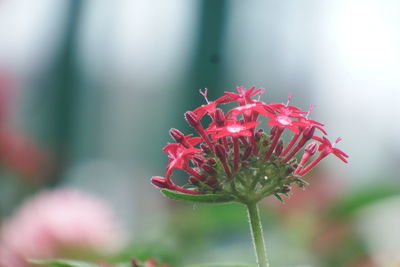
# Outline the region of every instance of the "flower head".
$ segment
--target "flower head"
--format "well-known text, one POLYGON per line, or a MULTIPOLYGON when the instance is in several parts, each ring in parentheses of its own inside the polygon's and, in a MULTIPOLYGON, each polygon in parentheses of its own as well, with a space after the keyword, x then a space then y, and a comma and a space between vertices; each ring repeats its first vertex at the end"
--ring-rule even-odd
POLYGON ((307 112, 294 105, 288 105, 292 98, 290 94, 287 103, 265 103, 259 99, 264 90, 253 87, 249 89, 238 87, 237 93, 227 92, 221 97, 214 101, 209 101, 207 97, 207 91, 200 91, 208 103, 184 114, 189 125, 195 129, 199 136, 186 135, 175 129, 170 130, 171 135, 177 143, 169 143, 163 150, 169 157, 165 178, 157 176, 152 178, 152 182, 155 186, 187 194, 219 194, 244 203, 261 199, 266 196, 272 195, 287 194, 290 190, 293 183, 304 185, 301 177, 313 168, 323 158, 332 153, 347 163, 347 154, 334 147, 338 140, 332 145, 325 136, 321 137, 314 136, 316 128, 326 135, 322 123, 309 119, 308 116, 312 108, 307 112), (184 185, 178 185, 173 182, 172 173, 174 169, 181 169, 189 174, 188 183, 184 185), (260 117, 267 118, 267 126, 271 127, 270 134, 255 128, 261 124, 260 117), (221 109, 224 103, 237 102, 238 106, 232 108, 225 113, 221 109), (292 132, 292 139, 285 145, 282 136, 285 131, 292 132), (211 121, 207 127, 202 124, 201 120, 206 113, 211 117, 211 121), (315 143, 307 143, 312 139, 320 142, 319 146, 315 143))

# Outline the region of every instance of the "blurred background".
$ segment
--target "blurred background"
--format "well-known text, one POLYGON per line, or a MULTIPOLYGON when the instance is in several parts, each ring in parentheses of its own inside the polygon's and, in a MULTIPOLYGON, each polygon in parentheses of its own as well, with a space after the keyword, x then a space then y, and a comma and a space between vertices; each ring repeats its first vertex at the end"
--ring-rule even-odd
MULTIPOLYGON (((106 243, 117 241, 112 253, 98 252, 105 260, 125 261, 132 257, 143 259, 151 257, 176 267, 194 263, 231 261, 252 262, 253 258, 244 209, 234 204, 219 206, 176 203, 164 199, 148 180, 154 175, 163 175, 167 158, 161 150, 170 139, 167 131, 174 126, 187 133, 191 131, 184 121, 183 113, 205 103, 197 90, 208 87, 210 99, 214 99, 237 86, 266 88, 263 101, 285 102, 288 93, 294 93, 293 103, 307 110, 310 104, 316 105, 311 118, 324 122, 331 140, 342 137, 339 147, 351 156, 349 164, 343 164, 333 156, 318 167, 305 191, 299 190, 283 204, 271 199, 262 204, 265 234, 272 266, 400 266, 400 117, 398 107, 400 96, 400 15, 400 2, 395 0, 263 1, 187 0, 122 0, 106 1, 0 0, 0 216, 3 243, 14 242, 9 232, 18 225, 17 232, 28 226, 32 238, 17 242, 36 246, 19 253, 19 257, 68 256, 85 259, 90 253, 63 249, 53 252, 51 244, 42 255, 39 248, 47 227, 42 227, 38 234, 31 221, 43 217, 38 225, 46 225, 54 210, 67 209, 68 203, 75 203, 65 191, 71 191, 88 200, 87 213, 94 209, 110 215, 107 220, 111 237, 102 239, 106 243), (59 192, 61 207, 48 207, 47 203, 59 192), (48 215, 40 215, 48 208, 48 215)), ((64 238, 63 243, 93 245, 89 242, 64 238)), ((9 245, 7 257, 12 258, 14 245, 9 245)), ((71 205, 70 210, 79 210, 79 204, 71 205)), ((100 220, 87 220, 86 225, 100 220)), ((19 265, 2 263, 5 267, 19 265)))

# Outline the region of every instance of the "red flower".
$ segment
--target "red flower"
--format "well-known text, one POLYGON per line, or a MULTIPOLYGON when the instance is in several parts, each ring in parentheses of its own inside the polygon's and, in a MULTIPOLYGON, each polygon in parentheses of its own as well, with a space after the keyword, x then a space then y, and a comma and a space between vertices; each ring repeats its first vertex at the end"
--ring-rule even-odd
POLYGON ((251 115, 252 112, 256 112, 262 114, 267 112, 265 108, 268 106, 264 103, 260 101, 253 101, 253 102, 248 104, 236 107, 230 110, 227 114, 227 115, 231 114, 234 118, 235 117, 240 114, 251 115))
POLYGON ((230 98, 230 102, 233 101, 237 101, 241 106, 246 104, 247 103, 251 103, 254 101, 250 98, 253 96, 257 94, 261 95, 263 94, 263 90, 264 89, 260 88, 254 91, 255 87, 254 86, 247 90, 243 87, 238 87, 236 88, 238 92, 238 93, 229 92, 225 92, 225 96, 229 96, 230 98))
POLYGON ((301 114, 308 113, 301 110, 301 109, 297 107, 292 105, 288 105, 281 103, 271 103, 267 105, 270 109, 277 113, 284 114, 285 114, 292 117, 299 117, 301 114))
POLYGON ((256 126, 262 122, 255 121, 246 123, 241 123, 236 120, 232 119, 230 119, 225 121, 225 126, 221 127, 213 127, 206 130, 209 132, 215 132, 217 133, 211 135, 214 140, 227 136, 252 136, 252 132, 250 130, 254 128, 256 126))
POLYGON ((341 138, 337 138, 334 144, 333 144, 325 137, 321 138, 315 136, 312 138, 322 143, 318 146, 318 151, 320 151, 319 155, 309 164, 304 168, 297 173, 301 176, 305 174, 318 164, 322 159, 332 153, 344 162, 346 163, 349 162, 345 159, 349 156, 348 155, 339 149, 335 148, 334 145, 341 141, 341 138))
MULTIPOLYGON (((259 177, 264 177, 267 172, 269 177, 275 176, 279 178, 275 193, 287 193, 290 188, 285 180, 280 176, 284 172, 288 179, 294 175, 301 176, 308 172, 323 158, 332 153, 345 162, 348 155, 336 148, 327 139, 314 136, 315 129, 319 129, 322 133, 326 134, 322 123, 307 118, 313 107, 306 112, 302 111, 299 107, 289 104, 292 95, 289 95, 287 103, 273 103, 267 104, 257 99, 251 99, 256 95, 261 96, 264 90, 253 87, 248 90, 238 86, 237 93, 225 92, 225 95, 212 102, 207 99, 207 89, 200 92, 208 103, 185 113, 186 122, 197 131, 199 136, 185 135, 177 129, 171 129, 170 134, 177 143, 171 143, 164 147, 163 151, 168 154, 169 160, 166 170, 165 178, 158 176, 152 178, 152 182, 155 186, 190 194, 213 193, 220 190, 224 193, 226 183, 231 183, 235 187, 236 179, 243 187, 250 186, 252 191, 256 186, 268 186, 268 182, 264 183, 255 180, 250 183, 246 182, 247 168, 259 173, 259 177), (183 188, 173 183, 171 176, 174 169, 182 169, 191 176, 187 179, 193 188, 183 188), (260 114, 269 119, 267 125, 272 127, 269 135, 260 130, 256 131, 255 127, 261 123, 258 119, 260 114), (289 143, 285 146, 281 137, 286 128, 294 133, 289 143), (225 115, 219 105, 235 101, 240 105, 230 109, 225 115), (314 156, 318 146, 314 143, 307 145, 310 139, 314 139, 321 143, 318 148, 319 154, 307 165, 310 158, 314 156), (211 120, 208 126, 203 126, 200 120, 206 113, 210 116, 211 120), (306 150, 298 164, 296 160, 296 156, 306 146, 306 150), (199 144, 201 149, 193 147, 199 144), (265 154, 260 157, 259 152, 265 154)), ((241 196, 239 192, 237 196, 240 200, 241 196)), ((252 177, 258 177, 255 173, 252 177)), ((233 191, 228 193, 237 194, 233 191)), ((337 139, 335 144, 341 140, 337 139)))
POLYGON ((187 164, 188 166, 188 161, 197 153, 201 151, 201 149, 195 148, 186 148, 180 144, 175 143, 171 143, 169 144, 163 148, 163 151, 167 154, 169 158, 169 162, 166 169, 166 178, 169 179, 173 169, 186 169, 187 164))
POLYGON ((348 155, 339 149, 334 147, 335 145, 336 144, 342 140, 342 138, 337 138, 334 144, 331 144, 331 143, 325 136, 321 138, 315 136, 312 138, 320 142, 321 142, 318 149, 323 157, 327 156, 327 155, 332 153, 344 162, 346 163, 349 162, 345 159, 349 156, 348 155))
POLYGON ((214 101, 210 102, 207 97, 207 94, 208 90, 206 87, 203 93, 201 90, 199 90, 201 95, 202 94, 205 99, 207 103, 206 105, 203 105, 199 107, 194 110, 193 111, 198 118, 200 120, 204 115, 208 113, 211 117, 214 117, 214 114, 216 110, 216 107, 218 104, 225 103, 228 97, 229 96, 223 96, 219 98, 214 101))
POLYGON ((282 128, 286 128, 292 131, 297 134, 299 134, 299 128, 297 127, 303 127, 307 125, 305 122, 292 120, 289 115, 281 114, 277 114, 279 115, 269 113, 267 114, 271 119, 267 124, 267 125, 272 126, 277 126, 282 128))

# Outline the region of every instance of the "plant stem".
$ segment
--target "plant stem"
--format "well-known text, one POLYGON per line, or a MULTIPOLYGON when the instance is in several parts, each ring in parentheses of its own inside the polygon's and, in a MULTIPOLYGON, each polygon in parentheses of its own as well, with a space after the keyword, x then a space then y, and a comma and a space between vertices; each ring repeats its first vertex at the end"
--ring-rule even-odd
POLYGON ((267 259, 265 246, 262 227, 260 217, 259 211, 257 203, 249 203, 245 205, 247 205, 248 215, 253 242, 255 250, 257 261, 258 266, 261 267, 269 267, 268 259, 267 259))

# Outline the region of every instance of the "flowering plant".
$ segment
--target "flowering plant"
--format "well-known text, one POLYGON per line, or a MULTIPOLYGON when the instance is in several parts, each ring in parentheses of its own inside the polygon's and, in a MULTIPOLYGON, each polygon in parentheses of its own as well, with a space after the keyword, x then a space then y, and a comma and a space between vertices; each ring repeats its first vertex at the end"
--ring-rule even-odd
POLYGON ((200 91, 208 103, 185 113, 185 118, 189 125, 196 130, 199 136, 186 135, 176 129, 171 129, 170 134, 176 142, 167 144, 162 150, 170 157, 166 168, 165 177, 155 176, 150 179, 154 186, 161 188, 164 195, 173 199, 186 201, 216 203, 235 201, 247 206, 250 224, 258 265, 262 267, 268 266, 258 208, 258 202, 264 198, 273 195, 282 201, 282 195, 288 196, 294 183, 302 187, 308 184, 301 178, 306 174, 328 155, 333 154, 346 163, 347 154, 334 146, 342 139, 340 137, 332 144, 326 137, 327 133, 323 128, 323 124, 308 117, 313 107, 312 105, 308 111, 304 111, 298 107, 290 104, 291 95, 289 95, 287 103, 266 103, 259 100, 264 90, 253 87, 249 89, 238 87, 237 93, 227 92, 221 97, 212 102, 207 99, 207 88, 204 92, 200 91), (177 185, 171 177, 175 169, 183 170, 189 174, 188 182, 184 185, 177 185), (269 133, 255 127, 261 124, 260 117, 268 118, 267 125, 271 127, 269 133), (218 107, 231 102, 239 104, 225 113, 218 107), (281 137, 286 130, 292 132, 290 141, 285 145, 281 137), (207 127, 202 124, 202 118, 207 115, 212 119, 207 127), (324 135, 318 138, 315 134, 318 130, 324 135))

